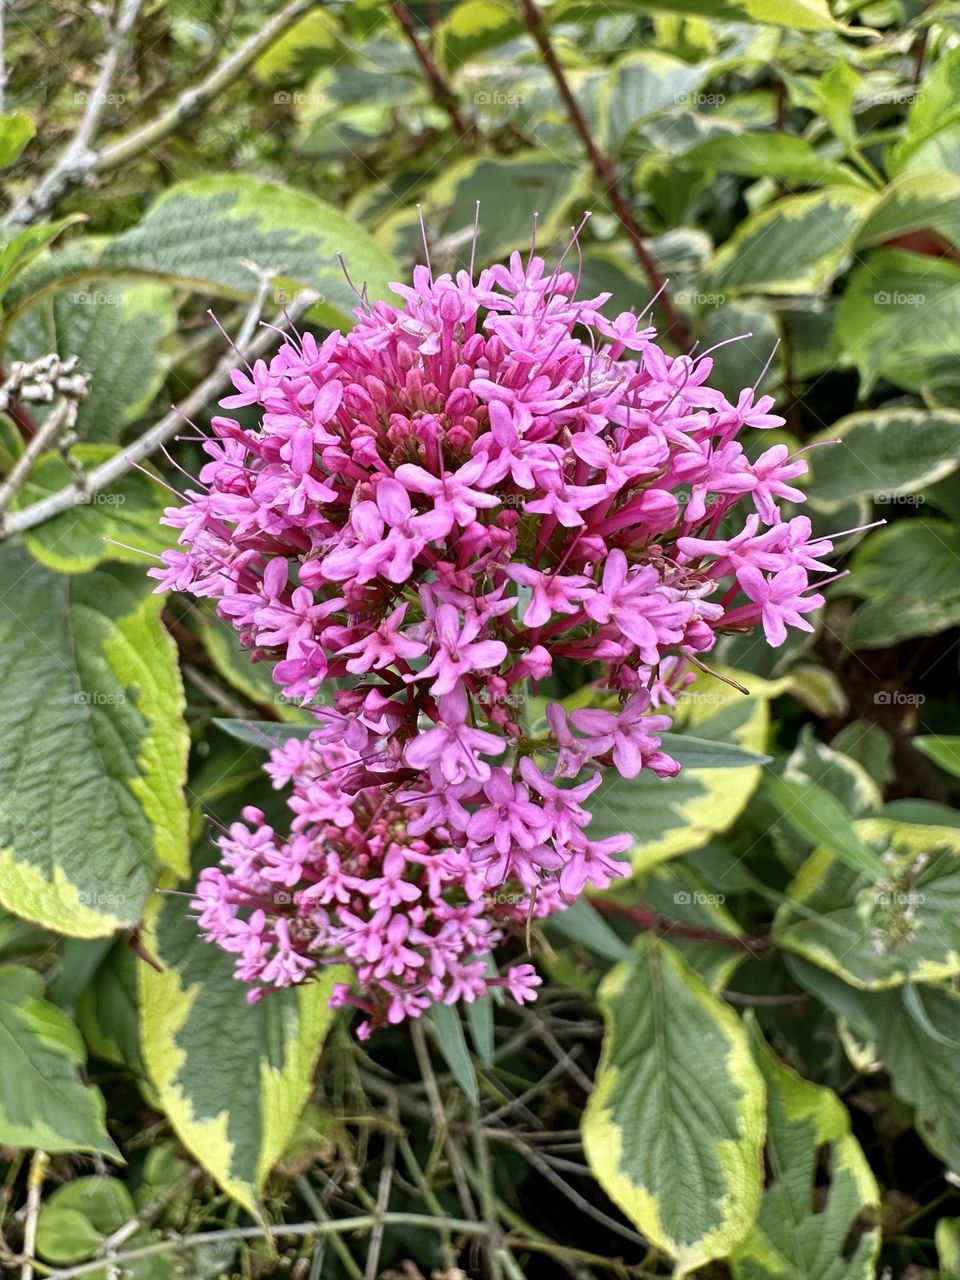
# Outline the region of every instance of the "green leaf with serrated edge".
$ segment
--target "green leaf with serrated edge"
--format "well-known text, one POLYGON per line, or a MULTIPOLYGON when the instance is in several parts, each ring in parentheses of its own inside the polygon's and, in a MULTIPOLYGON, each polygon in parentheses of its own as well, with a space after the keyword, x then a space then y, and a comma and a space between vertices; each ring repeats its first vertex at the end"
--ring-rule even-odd
POLYGON ((270 663, 252 663, 250 652, 242 648, 236 630, 211 611, 203 610, 198 612, 198 631, 210 658, 220 675, 252 702, 273 706, 277 715, 282 721, 297 724, 309 724, 312 729, 318 723, 308 709, 301 706, 299 701, 285 696, 272 677, 270 663))
POLYGON ((864 187, 864 180, 856 171, 832 157, 819 154, 808 140, 791 134, 751 132, 714 137, 695 146, 683 154, 682 166, 762 178, 774 172, 783 182, 793 185, 826 185, 839 182, 864 187))
POLYGON ((104 1102, 98 1090, 82 1083, 78 1072, 85 1062, 85 1050, 78 1029, 58 1008, 43 999, 43 979, 34 971, 19 967, 0 967, 0 1057, 6 1066, 0 1074, 0 1142, 9 1146, 40 1149, 49 1153, 80 1151, 99 1153, 116 1160, 122 1159, 104 1127, 104 1102))
POLYGON ((960 777, 960 737, 954 736, 921 736, 913 738, 913 745, 936 764, 949 773, 956 777, 960 777))
MULTIPOLYGON (((842 588, 844 593, 867 598, 867 602, 850 618, 845 639, 852 648, 877 648, 911 636, 935 634, 960 619, 960 584, 956 580, 956 564, 960 549, 960 526, 944 520, 911 519, 897 522, 872 534, 855 552, 842 588)), ((891 700, 894 695, 881 689, 876 695, 879 703, 891 700)))
MULTIPOLYGON (((850 36, 867 37, 872 34, 869 27, 848 27, 838 22, 833 16, 826 0, 643 0, 639 6, 636 0, 606 0, 605 9, 634 13, 638 7, 655 12, 677 12, 685 16, 694 15, 725 22, 769 24, 799 31, 827 31, 842 32, 850 36)), ((596 7, 592 0, 560 0, 551 10, 569 20, 579 17, 596 18, 596 7)))
POLYGON ((785 957, 788 968, 798 984, 825 1004, 862 1044, 869 1057, 889 1073, 895 1095, 919 1111, 919 1134, 954 1171, 960 1171, 960 1074, 957 1070, 957 1051, 952 1042, 960 1043, 960 996, 949 986, 925 986, 923 1007, 939 1038, 931 1038, 904 1005, 902 989, 873 992, 856 989, 832 974, 789 952, 785 957))
POLYGON ((783 776, 787 781, 802 784, 813 784, 827 792, 842 805, 847 814, 854 816, 864 816, 882 805, 881 791, 865 769, 854 760, 831 748, 817 739, 810 724, 803 726, 796 746, 786 761, 783 776))
POLYGON ((691 65, 657 50, 644 50, 629 53, 614 65, 604 83, 601 93, 602 132, 610 146, 615 148, 650 115, 692 104, 695 92, 711 75, 711 65, 691 65))
POLYGON ((333 1016, 328 1004, 333 983, 344 978, 343 970, 328 969, 319 979, 285 991, 269 992, 257 1005, 246 1002, 247 987, 233 977, 234 958, 215 945, 202 941, 186 898, 173 895, 152 907, 145 921, 144 946, 162 965, 162 973, 145 963, 139 966, 140 1025, 142 1050, 149 1077, 179 1139, 227 1193, 255 1215, 260 1214, 259 1195, 269 1172, 286 1148, 312 1087, 315 1065, 333 1016))
MULTIPOLYGON (((726 829, 742 812, 759 781, 763 769, 759 765, 735 769, 685 769, 675 778, 660 779, 643 770, 634 780, 620 779, 610 771, 590 801, 594 816, 589 830, 592 839, 628 831, 637 838, 632 859, 637 870, 700 846, 718 832, 726 829)), ((675 726, 700 738, 734 745, 759 754, 766 748, 769 728, 769 699, 790 686, 788 682, 770 682, 749 674, 721 669, 749 689, 748 696, 704 673, 681 695, 675 715, 675 726)))
POLYGON ((183 697, 174 644, 160 620, 162 601, 140 568, 107 564, 84 576, 60 577, 36 562, 23 547, 8 545, 0 551, 0 681, 6 691, 0 707, 0 903, 17 914, 67 935, 93 938, 138 921, 149 892, 167 867, 183 875, 188 868, 187 812, 183 794, 189 736, 182 720, 183 697), (69 758, 69 785, 62 765, 69 758))
POLYGON ((784 819, 813 845, 824 845, 831 855, 856 871, 881 880, 885 874, 885 867, 879 856, 867 846, 838 800, 823 788, 807 780, 799 781, 788 778, 769 777, 764 784, 765 790, 784 819))
POLYGON ((458 1006, 435 1003, 430 1009, 428 1015, 434 1031, 440 1052, 458 1084, 468 1098, 475 1104, 479 1101, 479 1088, 466 1040, 458 1006))
POLYGON ((886 850, 884 872, 880 877, 862 875, 835 859, 826 847, 817 848, 793 880, 773 924, 778 945, 806 957, 862 989, 883 989, 909 982, 935 982, 960 974, 960 832, 955 828, 912 825, 880 819, 865 819, 853 824, 857 836, 862 843, 886 850))
POLYGON ((877 495, 888 498, 911 493, 949 475, 960 466, 960 413, 943 410, 932 412, 905 408, 852 414, 814 437, 814 443, 837 440, 841 442, 814 450, 810 457, 811 474, 805 483, 806 492, 821 506, 837 506, 860 495, 877 495))
POLYGON ((366 285, 371 299, 384 298, 398 272, 388 257, 375 245, 365 231, 328 204, 304 192, 242 174, 197 179, 170 187, 136 226, 112 239, 99 259, 103 267, 158 274, 231 297, 243 297, 256 291, 258 281, 242 261, 247 259, 277 270, 277 285, 294 291, 300 285, 315 288, 323 297, 311 314, 331 326, 351 325, 357 301, 339 265, 337 255, 341 253, 358 288, 366 285))
POLYGON ((747 218, 717 252, 706 273, 703 287, 708 291, 727 293, 750 292, 795 295, 816 293, 827 286, 844 265, 851 252, 856 233, 875 202, 875 195, 849 187, 835 187, 813 194, 788 197, 747 218))
MULTIPOLYGON (((476 255, 477 266, 500 260, 514 249, 529 249, 533 215, 539 213, 538 242, 549 243, 568 231, 568 211, 577 196, 587 199, 587 184, 580 171, 557 165, 554 155, 539 151, 529 151, 515 158, 471 157, 450 165, 439 179, 426 188, 422 196, 424 216, 431 237, 448 242, 457 262, 467 263, 470 259, 477 200, 481 203, 476 255)), ((415 209, 409 205, 383 220, 377 232, 377 240, 398 256, 420 244, 419 218, 415 209)))
POLYGON ((845 358, 853 362, 863 381, 862 395, 868 394, 880 373, 899 385, 907 385, 901 379, 915 380, 929 358, 954 354, 960 337, 960 265, 947 259, 938 259, 901 249, 884 248, 869 252, 851 273, 838 306, 836 328, 845 358))
POLYGON ((15 162, 36 131, 33 122, 27 115, 20 111, 16 111, 11 114, 0 116, 0 167, 5 167, 15 162))
POLYGON ((849 1235, 856 1225, 879 1215, 880 1191, 860 1146, 852 1134, 849 1113, 833 1091, 804 1080, 776 1057, 764 1040, 751 1011, 746 1018, 754 1057, 763 1075, 767 1092, 767 1161, 769 1175, 756 1225, 729 1260, 735 1280, 868 1280, 873 1277, 880 1244, 880 1230, 864 1230, 852 1248, 849 1235), (821 1188, 817 1171, 826 1147, 830 1177, 829 1189, 821 1188), (819 1194, 814 1207, 815 1186, 819 1194))
MULTIPOLYGON (((170 536, 158 522, 168 504, 162 485, 139 471, 129 471, 113 484, 29 530, 25 536, 25 544, 40 563, 63 574, 87 573, 105 559, 144 566, 145 554, 158 555, 170 546, 170 536)), ((10 507, 19 511, 73 484, 73 474, 57 451, 41 455, 10 507)), ((71 457, 87 469, 103 464, 119 452, 111 445, 78 443, 71 449, 71 457)))
POLYGON ((636 958, 613 969, 601 984, 599 999, 606 1028, 595 1088, 582 1119, 584 1153, 599 1184, 642 1234, 675 1261, 675 1274, 682 1277, 710 1260, 728 1257, 755 1221, 761 1193, 761 1156, 764 1134, 764 1087, 741 1022, 667 943, 645 938, 638 945, 636 958))
POLYGON ((947 170, 908 173, 892 183, 884 190, 877 204, 861 228, 858 237, 858 245, 864 247, 875 245, 916 230, 935 230, 955 242, 960 241, 960 176, 947 170))

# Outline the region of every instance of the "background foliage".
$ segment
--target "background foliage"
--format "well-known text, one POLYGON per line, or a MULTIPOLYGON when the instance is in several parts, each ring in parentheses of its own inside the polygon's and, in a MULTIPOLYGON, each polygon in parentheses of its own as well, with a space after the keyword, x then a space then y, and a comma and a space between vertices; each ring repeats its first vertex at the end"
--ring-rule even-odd
MULTIPOLYGON (((602 0, 473 0, 419 4, 161 0, 98 6, 7 0, 0 154, 7 215, 0 237, 0 360, 5 371, 54 352, 90 379, 69 432, 58 431, 59 402, 0 397, 0 533, 0 1263, 23 1276, 407 1276, 652 1276, 692 1272, 741 1280, 960 1277, 960 842, 956 676, 960 595, 960 6, 947 0, 602 0), (184 598, 151 596, 141 554, 167 545, 156 519, 182 475, 160 454, 145 475, 127 463, 148 430, 174 435, 173 401, 203 422, 223 382, 223 341, 206 308, 245 346, 260 313, 278 321, 284 297, 317 331, 349 323, 355 295, 336 258, 376 298, 421 259, 419 204, 435 271, 467 262, 480 200, 479 265, 536 241, 555 253, 584 213, 583 287, 639 311, 669 278, 653 314, 678 349, 712 349, 724 391, 758 382, 788 419, 779 439, 811 448, 811 518, 822 533, 887 522, 847 538, 817 633, 773 652, 756 639, 725 641, 726 674, 749 692, 705 675, 681 701, 678 729, 769 756, 769 763, 607 783, 595 826, 635 833, 635 879, 551 922, 532 944, 549 984, 531 1011, 479 1004, 358 1047, 318 985, 249 1007, 220 950, 197 943, 184 892, 211 853, 206 824, 230 824, 244 803, 277 804, 261 777, 262 746, 306 721, 236 649, 231 631, 184 598)), ((190 438, 173 448, 188 473, 198 465, 190 438)))

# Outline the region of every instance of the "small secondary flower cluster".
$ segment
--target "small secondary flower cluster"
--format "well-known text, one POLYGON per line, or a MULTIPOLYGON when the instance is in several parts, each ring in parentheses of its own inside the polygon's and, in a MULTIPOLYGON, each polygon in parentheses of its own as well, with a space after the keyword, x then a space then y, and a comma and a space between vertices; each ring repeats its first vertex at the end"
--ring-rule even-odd
MULTIPOLYGON (((725 631, 762 627, 775 646, 823 600, 808 584, 832 549, 803 516, 782 519, 779 503, 804 498, 794 483, 807 464, 778 443, 752 461, 737 438, 743 429, 780 426, 770 398, 745 389, 734 405, 710 384, 711 358, 666 355, 636 314, 603 315, 607 295, 578 301, 574 274, 515 254, 506 266, 436 278, 418 266, 411 286, 393 285, 403 304, 362 307, 352 332, 286 340, 272 361, 235 374, 224 408, 256 407, 260 421, 252 430, 229 417, 214 417, 199 489, 166 515, 183 548, 165 554, 160 586, 213 598, 255 660, 268 660, 284 693, 308 703, 334 680, 339 686, 309 747, 291 747, 274 758, 274 775, 295 777, 293 835, 281 844, 258 816, 223 844, 227 872, 206 875, 200 897, 207 936, 240 954, 238 976, 251 983, 287 986, 326 961, 351 960, 371 1025, 419 1012, 425 1001, 475 996, 490 985, 484 958, 518 914, 490 909, 490 894, 517 885, 528 900, 520 915, 546 913, 625 872, 629 835, 590 839, 586 801, 607 765, 629 779, 645 768, 667 777, 680 767, 660 746, 671 719, 659 712, 691 678, 690 665, 725 631), (524 714, 525 700, 560 659, 599 664, 598 707, 567 712, 552 703, 538 732, 524 714), (288 905, 264 896, 264 885, 281 883, 291 892, 288 905)), ((514 994, 530 993, 529 975, 513 973, 514 994)))

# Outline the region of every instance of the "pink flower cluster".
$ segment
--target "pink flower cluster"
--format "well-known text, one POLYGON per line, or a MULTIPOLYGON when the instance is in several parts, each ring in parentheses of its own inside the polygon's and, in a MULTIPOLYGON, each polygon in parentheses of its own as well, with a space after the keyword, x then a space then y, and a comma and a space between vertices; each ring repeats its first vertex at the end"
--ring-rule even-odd
MULTIPOLYGON (((281 842, 255 812, 223 842, 224 870, 206 873, 198 895, 205 934, 239 956, 237 974, 250 983, 281 986, 300 981, 319 964, 349 960, 370 1025, 417 1014, 432 1000, 472 999, 498 981, 484 959, 510 930, 626 873, 630 835, 591 841, 585 802, 600 781, 599 764, 632 779, 644 768, 666 777, 680 770, 660 741, 671 720, 660 711, 692 677, 689 666, 725 632, 762 626, 775 646, 823 600, 808 584, 832 546, 801 516, 782 518, 779 503, 803 501, 794 483, 807 464, 778 443, 751 461, 737 437, 745 429, 779 427, 770 398, 745 389, 734 406, 710 384, 711 358, 665 354, 635 314, 603 315, 607 295, 579 301, 573 273, 516 255, 477 278, 414 272, 413 287, 393 285, 403 304, 364 307, 352 332, 286 340, 272 361, 232 375, 236 392, 222 406, 257 410, 257 427, 215 416, 199 489, 166 515, 183 548, 165 554, 160 586, 213 598, 255 660, 269 661, 285 694, 309 703, 325 696, 313 740, 274 753, 273 776, 294 781, 292 834, 281 842), (595 666, 595 706, 567 712, 555 702, 536 715, 534 696, 561 658, 595 666)), ((532 970, 520 965, 504 981, 518 998, 532 995, 532 970)))

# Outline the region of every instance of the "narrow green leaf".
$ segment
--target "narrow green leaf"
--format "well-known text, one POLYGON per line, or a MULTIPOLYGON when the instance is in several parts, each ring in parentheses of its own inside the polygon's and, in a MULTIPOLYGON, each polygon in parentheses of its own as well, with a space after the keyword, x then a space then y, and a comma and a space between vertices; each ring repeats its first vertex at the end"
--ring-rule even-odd
POLYGON ((829 852, 847 865, 876 879, 883 879, 886 870, 879 856, 862 842, 844 808, 831 794, 815 784, 770 776, 765 780, 765 788, 782 816, 803 836, 814 845, 823 845, 829 852))
POLYGON ((662 749, 679 761, 684 768, 738 768, 763 765, 770 762, 772 757, 741 748, 734 743, 715 741, 677 733, 666 733, 662 739, 662 749))
POLYGON ((280 723, 282 722, 217 718, 212 722, 229 735, 242 743, 268 751, 293 739, 306 739, 318 725, 280 723))
POLYGON ((920 751, 943 769, 956 777, 960 777, 960 736, 925 736, 921 735, 914 738, 913 743, 920 751))
POLYGON ((475 1104, 479 1102, 479 1087, 464 1033, 459 1009, 455 1005, 435 1004, 429 1009, 429 1016, 441 1052, 454 1077, 467 1097, 475 1104))
POLYGON ((617 962, 632 957, 632 951, 611 928, 585 897, 580 897, 568 908, 549 917, 547 926, 550 930, 581 944, 601 957, 617 962))

